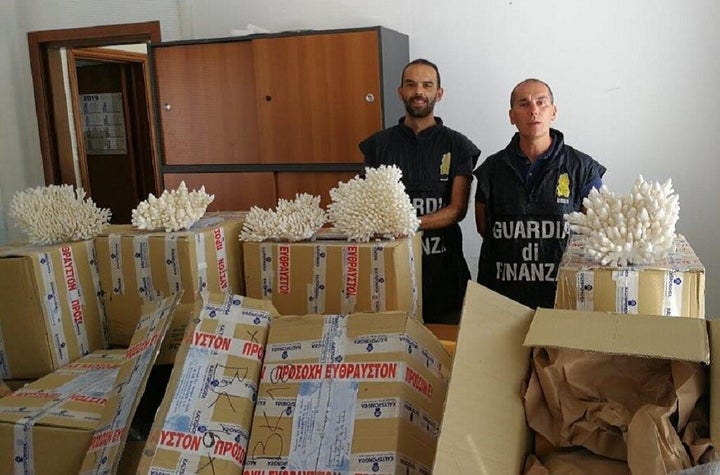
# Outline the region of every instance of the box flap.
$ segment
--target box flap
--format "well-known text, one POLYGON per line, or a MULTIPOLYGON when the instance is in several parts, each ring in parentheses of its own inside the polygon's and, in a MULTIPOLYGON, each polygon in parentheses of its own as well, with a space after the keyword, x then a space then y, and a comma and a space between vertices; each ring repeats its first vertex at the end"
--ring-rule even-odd
POLYGON ((720 447, 720 318, 708 321, 709 334, 711 345, 711 355, 714 360, 710 367, 710 393, 711 397, 710 412, 710 436, 713 446, 720 447))
POLYGON ((48 375, 20 388, 11 395, 3 399, 0 405, 0 422, 21 425, 29 421, 35 426, 51 426, 72 429, 93 430, 104 409, 107 393, 111 387, 118 369, 124 359, 124 350, 104 350, 92 353, 48 375))
POLYGON ((522 345, 533 315, 533 310, 473 282, 469 282, 463 307, 456 350, 433 472, 440 475, 487 475, 520 473, 525 455, 529 449, 530 439, 525 420, 521 391, 529 366, 529 349, 522 345))
POLYGON ((710 358, 709 345, 705 320, 693 318, 619 314, 596 312, 584 312, 572 310, 544 309, 539 308, 536 313, 524 342, 524 346, 533 346, 566 348, 615 354, 643 356, 709 363, 710 358))
POLYGON ((181 300, 182 292, 155 303, 153 309, 141 317, 129 346, 125 353, 125 359, 119 369, 111 389, 108 394, 106 404, 93 434, 91 443, 80 470, 80 474, 115 473, 128 433, 132 420, 144 390, 148 377, 158 355, 162 342, 169 327, 175 309, 181 300))

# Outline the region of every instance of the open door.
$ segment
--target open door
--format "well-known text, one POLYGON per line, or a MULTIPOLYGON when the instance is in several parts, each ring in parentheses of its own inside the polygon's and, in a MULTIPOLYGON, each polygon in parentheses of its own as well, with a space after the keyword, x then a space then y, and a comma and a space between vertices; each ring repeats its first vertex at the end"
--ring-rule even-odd
POLYGON ((147 79, 147 53, 133 52, 106 48, 68 49, 67 54, 72 104, 72 114, 77 142, 77 162, 82 186, 99 207, 112 209, 112 223, 130 223, 132 209, 150 193, 156 194, 157 189, 152 131, 152 110, 148 93, 149 87, 147 79))
POLYGON ((128 222, 130 210, 149 193, 157 193, 159 186, 158 166, 156 162, 154 125, 147 69, 147 58, 120 51, 98 49, 102 46, 137 44, 161 41, 159 21, 151 22, 32 32, 28 33, 28 37, 41 147, 46 184, 70 184, 83 187, 100 207, 109 207, 113 212, 113 223, 128 222), (85 128, 82 123, 80 94, 101 93, 98 87, 108 89, 107 94, 120 94, 126 142, 123 154, 106 153, 119 149, 105 150, 98 155, 95 148, 88 150, 85 143, 85 128), (102 66, 87 74, 83 71, 76 74, 87 65, 102 66), (100 86, 95 83, 101 73, 105 82, 100 86))

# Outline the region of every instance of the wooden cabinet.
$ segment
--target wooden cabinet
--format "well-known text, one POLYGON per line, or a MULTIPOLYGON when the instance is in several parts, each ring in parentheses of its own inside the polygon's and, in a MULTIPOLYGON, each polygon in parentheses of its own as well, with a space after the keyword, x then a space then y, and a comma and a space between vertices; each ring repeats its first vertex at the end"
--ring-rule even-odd
POLYGON ((329 202, 328 190, 341 181, 347 181, 360 171, 362 160, 357 144, 371 134, 394 124, 404 113, 396 92, 402 69, 409 60, 407 36, 382 27, 344 30, 312 31, 153 44, 149 48, 154 82, 161 157, 160 167, 167 189, 176 185, 178 176, 205 185, 208 192, 225 196, 216 206, 274 207, 278 198, 293 199, 296 193, 320 194, 324 205, 329 202), (270 173, 273 186, 263 185, 249 197, 233 198, 233 194, 248 191, 225 186, 234 174, 241 174, 243 180, 264 182, 270 173))

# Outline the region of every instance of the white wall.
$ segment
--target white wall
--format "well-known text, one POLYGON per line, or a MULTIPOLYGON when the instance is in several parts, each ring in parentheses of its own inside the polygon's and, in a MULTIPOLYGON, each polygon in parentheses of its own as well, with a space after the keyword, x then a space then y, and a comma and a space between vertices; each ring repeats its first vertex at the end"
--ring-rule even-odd
MULTIPOLYGON (((107 0, 17 0, 0 4, 0 86, 0 166, 0 206, 6 207, 14 190, 43 183, 27 53, 26 31, 160 19, 165 40, 229 36, 231 30, 254 24, 273 31, 358 27, 380 24, 410 35, 411 57, 427 57, 440 65, 446 95, 436 110, 446 124, 466 134, 483 150, 482 159, 505 146, 514 130, 507 118, 509 90, 525 77, 539 77, 552 85, 559 111, 556 127, 564 132, 567 142, 591 155, 609 168, 604 181, 614 191, 626 193, 639 174, 654 182, 671 178, 682 203, 678 231, 686 235, 707 268, 707 311, 710 316, 720 315, 720 250, 713 239, 720 234, 720 188, 714 184, 720 174, 719 137, 714 131, 720 96, 715 85, 720 78, 720 66, 713 49, 720 41, 720 32, 715 25, 720 16, 720 3, 707 0, 507 0, 500 2, 453 0, 443 3, 426 0, 186 0, 173 1, 107 0)), ((474 269, 480 243, 471 215, 464 222, 466 255, 474 269)))

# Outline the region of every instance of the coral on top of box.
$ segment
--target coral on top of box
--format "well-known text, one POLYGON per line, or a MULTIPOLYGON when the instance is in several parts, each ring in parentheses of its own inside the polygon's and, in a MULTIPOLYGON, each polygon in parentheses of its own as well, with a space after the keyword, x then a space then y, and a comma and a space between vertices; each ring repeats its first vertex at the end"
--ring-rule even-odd
POLYGON ((101 209, 89 198, 85 198, 85 191, 81 188, 76 189, 70 185, 51 185, 30 188, 15 194, 11 200, 9 215, 16 220, 16 225, 25 233, 32 244, 39 245, 56 244, 89 239, 101 233, 109 224, 111 213, 110 209, 101 209))
POLYGON ((176 190, 164 190, 158 199, 152 193, 132 211, 132 218, 131 223, 139 229, 148 230, 163 230, 167 232, 173 232, 189 228, 204 215, 209 204, 214 200, 214 195, 206 194, 204 186, 197 190, 188 191, 186 184, 183 180, 176 190))
POLYGON ((580 235, 589 255, 604 265, 614 265, 645 264, 664 259, 672 251, 676 223, 679 217, 679 198, 674 192, 670 178, 664 184, 647 182, 640 175, 629 193, 624 195, 610 192, 605 185, 599 190, 593 189, 583 201, 585 213, 577 212, 566 214, 565 218, 570 225, 571 231, 580 235))
POLYGON ((318 231, 328 222, 333 223, 335 231, 346 237, 350 241, 368 242, 372 237, 392 238, 411 235, 419 228, 419 220, 401 181, 402 173, 398 167, 384 165, 377 168, 367 168, 364 178, 357 176, 345 183, 341 182, 330 191, 331 202, 326 212, 320 205, 320 197, 304 194, 297 194, 294 201, 280 199, 275 211, 253 207, 247 215, 240 238, 243 241, 259 242, 269 240, 289 241, 293 242, 313 239, 318 231))

